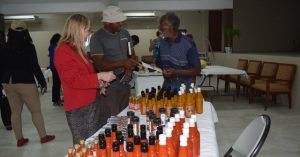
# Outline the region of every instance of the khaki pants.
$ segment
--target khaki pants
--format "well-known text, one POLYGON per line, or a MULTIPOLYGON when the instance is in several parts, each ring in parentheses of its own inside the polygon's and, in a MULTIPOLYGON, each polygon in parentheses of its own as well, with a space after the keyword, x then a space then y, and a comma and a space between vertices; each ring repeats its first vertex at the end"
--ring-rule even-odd
POLYGON ((38 90, 36 84, 3 84, 3 87, 8 98, 11 109, 12 115, 11 114, 12 127, 14 131, 17 140, 23 138, 21 114, 22 112, 23 106, 25 103, 27 107, 31 114, 33 123, 37 129, 38 133, 40 137, 44 137, 46 134, 44 123, 43 116, 42 117, 41 107, 38 90))

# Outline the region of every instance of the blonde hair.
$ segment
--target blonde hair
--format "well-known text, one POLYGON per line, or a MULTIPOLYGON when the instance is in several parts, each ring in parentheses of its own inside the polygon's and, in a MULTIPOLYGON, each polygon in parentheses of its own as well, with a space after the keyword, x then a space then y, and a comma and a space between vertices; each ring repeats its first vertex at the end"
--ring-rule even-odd
POLYGON ((83 49, 82 47, 84 43, 84 34, 82 31, 83 28, 84 30, 90 27, 90 22, 88 18, 83 15, 79 14, 74 14, 70 16, 69 16, 65 24, 63 33, 58 44, 59 45, 63 43, 70 43, 75 48, 77 52, 84 61, 86 63, 88 63, 85 57, 84 58, 84 53, 86 53, 83 49))

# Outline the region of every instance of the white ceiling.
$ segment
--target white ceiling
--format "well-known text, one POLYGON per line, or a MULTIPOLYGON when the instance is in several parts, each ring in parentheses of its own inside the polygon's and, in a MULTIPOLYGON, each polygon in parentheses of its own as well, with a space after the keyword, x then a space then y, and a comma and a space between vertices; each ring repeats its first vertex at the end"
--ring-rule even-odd
POLYGON ((107 6, 112 4, 121 7, 124 11, 159 10, 201 10, 224 9, 233 9, 233 0, 0 0, 0 12, 7 15, 12 14, 27 14, 50 13, 59 13, 82 12, 100 12, 107 6))

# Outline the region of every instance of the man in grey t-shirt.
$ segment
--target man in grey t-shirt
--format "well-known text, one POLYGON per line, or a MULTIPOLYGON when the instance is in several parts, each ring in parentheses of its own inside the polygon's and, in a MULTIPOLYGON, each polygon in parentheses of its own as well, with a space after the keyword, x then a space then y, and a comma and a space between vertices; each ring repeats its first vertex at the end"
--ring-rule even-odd
MULTIPOLYGON (((97 31, 92 37, 90 43, 90 55, 92 59, 97 70, 102 71, 108 71, 113 70, 116 75, 125 74, 125 77, 131 77, 132 71, 138 64, 134 59, 128 57, 128 42, 131 42, 131 38, 129 32, 122 28, 122 21, 126 20, 126 16, 122 13, 121 9, 115 6, 109 6, 103 10, 103 17, 104 27, 97 31)), ((106 95, 101 97, 101 105, 104 105, 107 109, 100 117, 108 118, 113 115, 116 115, 127 106, 130 94, 130 86, 127 84, 120 83, 120 79, 118 79, 112 83, 108 87, 106 91, 106 95)), ((132 56, 134 56, 134 49, 131 49, 132 52, 132 56)))

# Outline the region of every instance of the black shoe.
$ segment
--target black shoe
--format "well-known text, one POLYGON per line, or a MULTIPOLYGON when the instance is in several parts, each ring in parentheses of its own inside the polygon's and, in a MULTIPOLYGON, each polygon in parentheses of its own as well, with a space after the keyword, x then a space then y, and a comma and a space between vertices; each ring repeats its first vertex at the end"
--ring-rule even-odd
POLYGON ((12 126, 5 126, 6 128, 6 130, 11 131, 12 130, 12 126))

